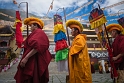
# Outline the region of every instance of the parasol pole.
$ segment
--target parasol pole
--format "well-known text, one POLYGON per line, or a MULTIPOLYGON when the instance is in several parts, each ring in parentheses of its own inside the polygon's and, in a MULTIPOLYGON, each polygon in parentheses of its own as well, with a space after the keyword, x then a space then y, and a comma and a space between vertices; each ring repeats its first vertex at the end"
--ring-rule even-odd
MULTIPOLYGON (((70 47, 70 41, 68 28, 66 27, 67 34, 68 44, 70 47)), ((65 21, 66 24, 66 15, 64 7, 63 8, 64 15, 65 21)))
MULTIPOLYGON (((70 45, 70 41, 68 28, 66 26, 67 38, 69 47, 70 45)), ((66 24, 66 15, 64 7, 63 8, 59 8, 57 11, 60 9, 63 9, 64 16, 65 22, 66 24)), ((56 12, 56 14, 57 14, 57 13, 56 12)))

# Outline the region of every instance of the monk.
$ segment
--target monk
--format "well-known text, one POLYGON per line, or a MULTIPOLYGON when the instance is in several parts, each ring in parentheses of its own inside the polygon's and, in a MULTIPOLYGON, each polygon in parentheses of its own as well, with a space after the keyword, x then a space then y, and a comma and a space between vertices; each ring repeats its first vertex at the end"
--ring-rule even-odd
POLYGON ((24 20, 24 24, 27 25, 29 25, 31 27, 31 31, 32 33, 28 36, 24 42, 24 52, 21 60, 18 66, 18 68, 14 78, 15 78, 16 82, 17 83, 48 83, 49 79, 49 77, 48 66, 50 62, 52 57, 48 49, 49 47, 49 42, 48 38, 42 29, 44 25, 42 21, 42 20, 39 19, 34 17, 29 17, 31 18, 27 18, 24 20))
POLYGON ((112 38, 114 38, 114 40, 112 44, 113 56, 113 58, 112 58, 116 69, 118 73, 118 78, 117 79, 118 83, 124 83, 124 35, 121 33, 124 32, 124 29, 121 25, 117 24, 111 24, 106 27, 108 31, 109 32, 110 32, 112 38))
POLYGON ((71 19, 72 20, 68 20, 66 23, 66 26, 71 28, 71 34, 74 38, 72 42, 72 45, 70 46, 69 53, 69 58, 68 56, 69 64, 69 83, 92 83, 91 67, 90 62, 89 56, 87 48, 86 37, 86 35, 82 34, 81 34, 83 30, 83 26, 82 25, 79 21, 71 19))

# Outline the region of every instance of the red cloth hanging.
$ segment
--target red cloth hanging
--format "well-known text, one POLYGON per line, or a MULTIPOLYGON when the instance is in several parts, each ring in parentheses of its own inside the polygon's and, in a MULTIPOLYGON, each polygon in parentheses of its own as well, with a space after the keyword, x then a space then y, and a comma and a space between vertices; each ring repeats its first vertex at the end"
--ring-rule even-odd
POLYGON ((68 47, 66 40, 62 39, 64 40, 60 40, 56 42, 55 49, 56 52, 60 50, 64 49, 68 47))
POLYGON ((110 60, 111 68, 111 78, 119 77, 118 76, 118 74, 113 61, 112 60, 113 55, 112 52, 111 48, 107 45, 107 49, 110 60))
POLYGON ((19 49, 20 48, 21 48, 23 40, 23 37, 21 31, 22 33, 21 29, 22 25, 20 14, 19 11, 16 11, 16 25, 15 23, 16 29, 16 35, 15 33, 16 37, 16 43, 19 49))

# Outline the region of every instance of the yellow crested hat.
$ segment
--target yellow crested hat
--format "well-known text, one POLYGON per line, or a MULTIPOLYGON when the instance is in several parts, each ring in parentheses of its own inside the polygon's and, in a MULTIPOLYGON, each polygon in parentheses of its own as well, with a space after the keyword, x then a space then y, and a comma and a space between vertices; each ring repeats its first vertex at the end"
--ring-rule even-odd
POLYGON ((66 23, 66 27, 70 27, 71 29, 74 28, 79 28, 77 29, 81 32, 83 32, 83 26, 79 21, 72 19, 68 20, 66 23))
POLYGON ((122 32, 123 31, 123 27, 121 25, 117 24, 110 24, 106 27, 107 31, 109 31, 110 32, 115 29, 122 32))
POLYGON ((42 20, 38 18, 34 17, 30 17, 25 19, 24 18, 24 23, 25 25, 29 25, 33 23, 37 23, 40 27, 41 28, 45 27, 44 26, 44 24, 42 20))

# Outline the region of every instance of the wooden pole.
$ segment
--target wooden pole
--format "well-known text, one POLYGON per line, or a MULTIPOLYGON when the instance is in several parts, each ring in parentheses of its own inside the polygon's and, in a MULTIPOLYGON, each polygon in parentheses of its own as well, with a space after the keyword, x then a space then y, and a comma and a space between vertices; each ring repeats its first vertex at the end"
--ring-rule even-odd
MULTIPOLYGON (((109 47, 111 48, 111 46, 108 34, 105 23, 104 22, 104 26, 107 38, 109 47)), ((113 77, 113 83, 117 83, 117 79, 113 77)), ((98 4, 99 9, 100 9, 100 5, 98 4)), ((113 68, 112 69, 113 71, 113 68)))
MULTIPOLYGON (((70 47, 70 41, 68 28, 66 27, 67 34, 68 44, 70 47)), ((64 7, 63 6, 63 10, 65 21, 66 24, 66 16, 64 7)))
MULTIPOLYGON (((25 3, 26 3, 26 16, 28 19, 28 2, 21 2, 18 7, 20 7, 20 4, 25 3)), ((28 26, 27 24, 27 37, 29 35, 29 31, 28 26)))

